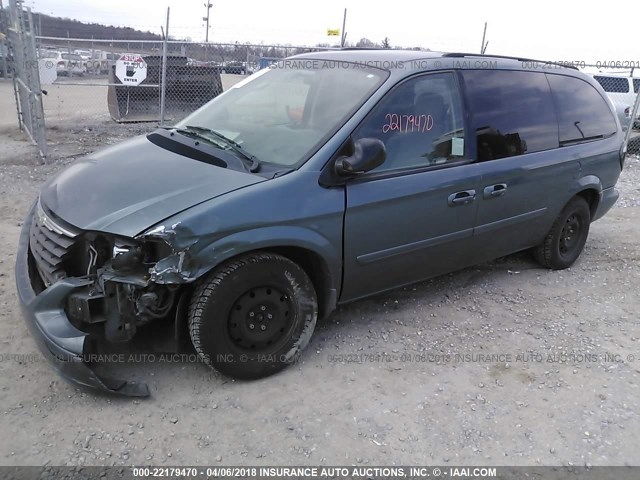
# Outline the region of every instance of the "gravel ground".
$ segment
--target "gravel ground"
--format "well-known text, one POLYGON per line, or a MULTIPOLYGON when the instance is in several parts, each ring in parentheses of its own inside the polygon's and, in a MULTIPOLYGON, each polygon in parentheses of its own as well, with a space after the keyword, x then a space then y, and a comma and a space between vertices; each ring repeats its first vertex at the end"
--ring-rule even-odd
POLYGON ((332 464, 613 465, 640 464, 636 442, 639 431, 640 334, 638 290, 640 286, 640 159, 630 158, 619 183, 623 196, 612 212, 594 224, 584 254, 573 268, 557 273, 538 268, 526 254, 518 254, 343 307, 321 324, 299 363, 268 379, 251 382, 231 381, 195 362, 159 362, 120 366, 129 377, 148 382, 153 396, 146 400, 113 398, 80 391, 61 380, 41 358, 21 318, 14 287, 13 266, 21 221, 42 182, 77 156, 150 127, 99 124, 49 132, 59 160, 53 165, 38 166, 16 133, 0 134, 0 241, 0 422, 0 465, 255 464, 332 464))

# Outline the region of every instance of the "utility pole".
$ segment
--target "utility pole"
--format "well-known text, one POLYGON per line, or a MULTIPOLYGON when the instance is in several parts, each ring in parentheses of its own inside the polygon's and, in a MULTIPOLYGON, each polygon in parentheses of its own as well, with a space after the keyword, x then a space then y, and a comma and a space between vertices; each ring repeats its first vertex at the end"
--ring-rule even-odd
POLYGON ((341 48, 344 48, 345 43, 346 39, 346 32, 345 30, 346 26, 347 10, 345 7, 344 12, 342 29, 341 44, 341 48))
POLYGON ((206 9, 206 17, 203 17, 203 21, 207 22, 206 23, 205 43, 206 42, 208 42, 209 34, 209 26, 210 10, 213 5, 208 0, 204 5, 206 9))

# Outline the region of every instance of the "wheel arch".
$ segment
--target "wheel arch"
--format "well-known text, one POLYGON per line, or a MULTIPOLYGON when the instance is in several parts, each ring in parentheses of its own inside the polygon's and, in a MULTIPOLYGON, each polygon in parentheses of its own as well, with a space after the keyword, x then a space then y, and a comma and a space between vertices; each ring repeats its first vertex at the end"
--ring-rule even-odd
POLYGON ((194 278, 199 279, 206 275, 222 264, 258 251, 278 254, 298 264, 309 277, 315 289, 318 298, 319 318, 324 318, 335 309, 342 279, 342 258, 341 243, 338 249, 326 238, 315 231, 302 227, 274 227, 240 232, 224 237, 201 249, 194 260, 199 266, 194 278))
MULTIPOLYGON (((579 179, 577 187, 574 196, 579 196, 585 199, 589 206, 591 217, 593 219, 597 211, 603 190, 601 181, 596 175, 588 175, 579 179)), ((565 204, 569 202, 572 199, 568 199, 565 204)))
POLYGON ((576 195, 584 198, 589 206, 590 214, 592 220, 595 216, 600 202, 600 192, 594 188, 587 188, 578 192, 576 195))

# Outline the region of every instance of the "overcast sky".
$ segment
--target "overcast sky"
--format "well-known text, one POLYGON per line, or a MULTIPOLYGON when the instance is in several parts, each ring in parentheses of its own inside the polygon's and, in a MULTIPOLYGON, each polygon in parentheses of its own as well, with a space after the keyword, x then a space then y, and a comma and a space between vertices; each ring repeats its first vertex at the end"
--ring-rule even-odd
MULTIPOLYGON (((611 3, 578 1, 544 0, 521 2, 490 0, 421 1, 321 0, 316 2, 301 0, 245 1, 239 0, 212 0, 210 41, 291 44, 309 45, 336 40, 326 36, 327 28, 341 28, 343 9, 347 8, 347 39, 353 43, 363 37, 379 42, 387 36, 393 46, 416 46, 447 51, 479 51, 484 23, 488 22, 488 53, 521 56, 550 60, 587 61, 623 60, 640 62, 640 0, 620 0, 611 3)), ((52 15, 158 32, 165 21, 166 7, 171 7, 170 35, 200 41, 204 39, 205 0, 26 0, 25 4, 35 11, 52 15)))

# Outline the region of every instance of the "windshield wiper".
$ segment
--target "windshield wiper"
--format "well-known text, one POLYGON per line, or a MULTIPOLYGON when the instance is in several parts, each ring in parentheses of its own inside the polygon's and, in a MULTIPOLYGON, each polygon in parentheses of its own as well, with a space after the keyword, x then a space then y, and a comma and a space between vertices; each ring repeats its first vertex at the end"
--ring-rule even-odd
MULTIPOLYGON (((192 132, 194 133, 199 132, 212 135, 225 143, 234 151, 250 162, 249 169, 251 173, 257 172, 260 168, 260 162, 256 157, 245 150, 239 143, 212 129, 204 127, 189 125, 185 127, 187 132, 192 132)), ((203 137, 206 139, 206 136, 203 137)), ((202 137, 204 136, 198 135, 202 137)))

